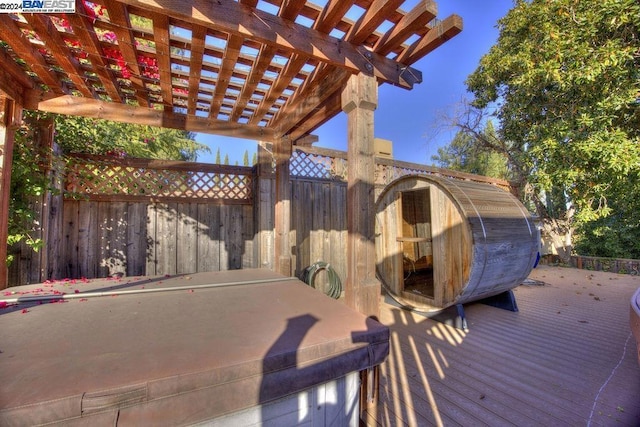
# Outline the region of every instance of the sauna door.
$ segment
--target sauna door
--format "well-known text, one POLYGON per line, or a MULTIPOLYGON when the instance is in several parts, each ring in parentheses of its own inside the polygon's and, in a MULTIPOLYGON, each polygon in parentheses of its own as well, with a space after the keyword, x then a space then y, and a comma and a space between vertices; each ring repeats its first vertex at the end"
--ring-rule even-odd
POLYGON ((401 246, 402 260, 403 283, 401 292, 404 297, 423 302, 430 302, 435 298, 433 264, 432 235, 431 191, 431 186, 417 190, 403 191, 399 192, 398 215, 398 227, 397 242, 401 246), (425 298, 429 301, 420 301, 425 298))

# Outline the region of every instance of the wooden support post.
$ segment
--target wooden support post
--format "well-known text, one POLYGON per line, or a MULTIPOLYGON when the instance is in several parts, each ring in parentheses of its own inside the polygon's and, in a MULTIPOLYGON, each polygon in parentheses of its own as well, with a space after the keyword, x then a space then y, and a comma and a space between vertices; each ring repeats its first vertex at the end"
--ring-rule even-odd
POLYGON ((290 276, 292 273, 290 241, 291 214, 291 208, 290 158, 292 153, 292 146, 290 141, 286 138, 282 138, 274 144, 274 153, 276 161, 275 182, 275 257, 276 271, 286 276, 290 276))
POLYGON ((342 93, 342 109, 347 115, 348 123, 348 177, 347 200, 347 274, 345 290, 346 304, 367 316, 378 319, 379 315, 380 284, 375 275, 375 247, 374 224, 375 219, 374 176, 375 165, 374 154, 374 111, 377 106, 377 80, 373 77, 361 73, 351 77, 342 93))
POLYGON ((8 286, 7 249, 10 189, 13 149, 16 126, 21 120, 22 113, 20 106, 16 105, 14 101, 4 96, 0 96, 0 289, 4 289, 8 286))
MULTIPOLYGON (((55 260, 55 253, 50 252, 51 250, 48 237, 52 230, 52 219, 57 213, 56 209, 52 207, 54 200, 59 195, 54 195, 52 189, 47 189, 42 196, 34 201, 34 211, 36 216, 39 220, 34 232, 34 236, 44 241, 44 248, 37 253, 33 255, 32 267, 28 283, 35 283, 42 282, 50 278, 48 275, 49 267, 49 259, 55 260)), ((62 184, 57 182, 56 176, 61 172, 54 169, 54 165, 61 163, 58 161, 54 161, 54 119, 50 117, 46 119, 38 119, 34 124, 34 145, 42 160, 41 171, 46 178, 48 185, 52 188, 57 188, 62 195, 62 184)))

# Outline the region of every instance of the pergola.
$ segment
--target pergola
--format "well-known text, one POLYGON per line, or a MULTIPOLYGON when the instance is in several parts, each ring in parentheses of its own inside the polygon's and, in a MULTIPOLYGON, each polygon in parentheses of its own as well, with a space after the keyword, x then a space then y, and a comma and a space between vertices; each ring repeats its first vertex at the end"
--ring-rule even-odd
MULTIPOLYGON (((410 66, 462 30, 462 20, 457 14, 438 21, 435 1, 420 0, 408 13, 400 9, 404 0, 192 0, 76 0, 74 14, 0 14, 0 94, 2 101, 0 136, 0 261, 6 258, 9 189, 14 131, 20 125, 23 108, 244 138, 273 144, 276 166, 275 259, 278 272, 291 275, 291 261, 286 249, 290 225, 289 210, 289 159, 294 145, 309 145, 317 140, 311 132, 343 110, 348 116, 348 243, 346 304, 368 315, 377 315, 379 286, 376 280, 373 229, 373 112, 377 105, 377 87, 385 82, 408 90, 421 81, 421 72, 410 66)), ((7 267, 0 262, 0 288, 6 287, 7 267)))

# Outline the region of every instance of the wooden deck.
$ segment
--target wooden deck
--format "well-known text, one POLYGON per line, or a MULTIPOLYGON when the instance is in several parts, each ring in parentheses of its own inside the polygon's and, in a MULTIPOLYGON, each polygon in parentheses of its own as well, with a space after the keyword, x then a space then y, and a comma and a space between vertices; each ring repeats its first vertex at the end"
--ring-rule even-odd
MULTIPOLYGON (((519 309, 516 313, 476 303, 464 306, 470 330, 464 332, 383 303, 380 320, 391 328, 391 349, 389 357, 382 367, 377 424, 385 426, 405 425, 418 426, 440 425, 487 426, 640 426, 640 370, 629 325, 630 297, 640 285, 640 277, 557 267, 539 266, 529 277, 545 284, 524 284, 514 290, 519 309)), ((369 425, 376 425, 376 420, 369 414, 369 425)))

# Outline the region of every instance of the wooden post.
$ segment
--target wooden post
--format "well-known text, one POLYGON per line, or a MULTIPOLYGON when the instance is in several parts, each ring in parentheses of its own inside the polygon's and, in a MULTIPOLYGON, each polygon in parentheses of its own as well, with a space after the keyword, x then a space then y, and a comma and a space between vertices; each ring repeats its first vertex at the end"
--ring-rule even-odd
POLYGON ((374 156, 374 111, 377 106, 377 80, 373 77, 361 73, 351 77, 342 93, 342 109, 347 115, 348 123, 348 176, 347 199, 347 273, 345 291, 346 304, 367 316, 378 319, 379 313, 380 284, 375 275, 375 247, 374 224, 375 217, 374 176, 375 163, 374 156))
POLYGON ((4 96, 0 96, 0 289, 5 289, 8 283, 7 252, 9 208, 11 175, 14 140, 16 124, 20 122, 22 114, 20 106, 16 105, 14 101, 4 96))
MULTIPOLYGON (((51 212, 52 199, 55 197, 48 188, 41 197, 34 198, 34 212, 35 216, 38 220, 34 233, 34 237, 43 239, 45 247, 36 253, 32 253, 31 271, 28 273, 27 280, 23 283, 37 283, 49 279, 47 274, 49 263, 48 236, 50 232, 50 225, 53 212, 51 212)), ((48 184, 52 187, 55 185, 53 178, 56 172, 54 172, 53 147, 54 121, 52 117, 45 119, 39 119, 32 124, 34 131, 34 150, 36 155, 40 156, 41 166, 41 172, 47 179, 48 184)), ((54 260, 55 255, 51 254, 54 260)))
POLYGON ((274 144, 274 153, 276 161, 275 182, 275 257, 276 271, 286 276, 292 275, 292 265, 290 243, 291 209, 290 159, 292 152, 292 146, 290 141, 286 138, 282 138, 274 144))
MULTIPOLYGON (((381 286, 375 275, 375 207, 374 186, 375 172, 374 145, 374 111, 377 106, 377 81, 374 77, 361 74, 351 76, 342 93, 342 109, 347 114, 348 140, 347 226, 347 274, 345 290, 345 299, 348 306, 371 318, 378 320, 381 286)), ((377 419, 377 410, 379 379, 379 367, 375 366, 361 373, 361 421, 364 410, 370 415, 373 420, 377 419)))

